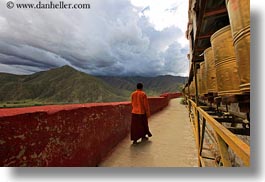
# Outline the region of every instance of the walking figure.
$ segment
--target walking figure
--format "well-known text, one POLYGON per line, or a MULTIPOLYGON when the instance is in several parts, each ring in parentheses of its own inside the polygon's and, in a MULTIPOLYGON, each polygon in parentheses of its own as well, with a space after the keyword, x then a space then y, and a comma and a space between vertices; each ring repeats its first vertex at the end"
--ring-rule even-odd
POLYGON ((143 85, 142 83, 138 83, 137 86, 137 90, 132 93, 131 96, 132 109, 131 128, 131 139, 133 142, 133 144, 136 144, 139 139, 145 140, 149 139, 145 136, 151 137, 152 135, 149 129, 148 122, 148 118, 150 115, 150 109, 147 97, 144 91, 143 90, 143 85))

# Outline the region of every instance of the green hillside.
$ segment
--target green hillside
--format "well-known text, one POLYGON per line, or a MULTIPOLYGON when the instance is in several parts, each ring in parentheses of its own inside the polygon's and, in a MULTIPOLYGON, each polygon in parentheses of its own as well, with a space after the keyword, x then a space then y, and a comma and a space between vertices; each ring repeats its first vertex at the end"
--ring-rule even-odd
POLYGON ((63 66, 63 67, 41 72, 26 76, 19 76, 10 74, 2 73, 0 75, 0 102, 3 103, 5 102, 12 103, 30 102, 34 101, 37 103, 76 103, 99 102, 122 101, 129 99, 128 92, 114 88, 98 78, 89 75, 78 71, 68 66, 63 66))
POLYGON ((135 86, 138 82, 142 82, 144 85, 144 89, 147 93, 147 94, 151 96, 155 96, 159 95, 163 93, 172 92, 181 92, 181 90, 187 79, 186 77, 175 76, 165 75, 166 76, 148 77, 142 77, 138 76, 134 77, 111 77, 105 76, 99 77, 107 83, 108 83, 115 87, 120 89, 131 90, 135 90, 135 86))
POLYGON ((180 91, 180 87, 185 83, 185 77, 166 76, 150 77, 120 77, 92 76, 76 70, 69 66, 64 66, 62 67, 40 72, 30 75, 16 75, 4 73, 0 73, 0 107, 22 107, 36 105, 56 104, 79 103, 104 102, 109 102, 126 101, 130 100, 130 93, 135 90, 136 83, 141 82, 144 84, 144 89, 148 96, 157 96, 163 93, 180 91))

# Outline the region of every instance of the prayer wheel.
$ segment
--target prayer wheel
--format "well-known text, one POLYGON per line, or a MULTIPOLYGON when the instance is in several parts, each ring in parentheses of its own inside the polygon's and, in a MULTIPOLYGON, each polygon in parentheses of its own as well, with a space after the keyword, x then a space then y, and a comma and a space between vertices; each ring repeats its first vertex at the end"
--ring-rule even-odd
POLYGON ((190 91, 190 95, 192 96, 195 96, 195 84, 194 79, 190 84, 190 89, 189 87, 190 91))
POLYGON ((239 94, 241 93, 240 88, 240 83, 238 71, 237 60, 236 62, 235 51, 233 45, 231 30, 230 25, 220 29, 211 36, 211 42, 214 55, 215 65, 216 71, 217 85, 218 95, 221 96, 239 94))
POLYGON ((185 87, 184 90, 184 94, 187 95, 189 94, 188 87, 185 87))
POLYGON ((226 4, 230 21, 233 40, 238 67, 239 71, 240 83, 240 88, 242 92, 250 92, 250 0, 226 0, 226 4))
POLYGON ((198 95, 201 96, 202 94, 202 82, 201 73, 200 72, 201 68, 198 68, 196 73, 197 77, 197 83, 198 95))
POLYGON ((204 52, 205 67, 206 77, 207 92, 210 93, 217 93, 217 86, 216 75, 216 71, 214 57, 212 47, 208 47, 204 52))
POLYGON ((201 93, 199 94, 204 95, 208 93, 207 90, 207 79, 205 67, 205 63, 204 61, 200 63, 200 70, 201 86, 201 93))

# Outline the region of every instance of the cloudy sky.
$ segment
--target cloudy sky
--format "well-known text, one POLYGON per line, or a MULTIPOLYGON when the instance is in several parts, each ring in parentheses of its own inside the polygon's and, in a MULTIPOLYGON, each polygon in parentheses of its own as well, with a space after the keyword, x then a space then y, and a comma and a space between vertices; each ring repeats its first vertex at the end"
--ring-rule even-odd
MULTIPOLYGON (((185 37, 185 33, 187 25, 188 9, 188 0, 64 0, 65 3, 90 3, 91 9, 67 9, 63 10, 55 9, 48 10, 32 9, 8 9, 5 4, 10 0, 0 0, 0 72, 6 72, 18 74, 28 74, 65 65, 69 65, 81 71, 95 75, 132 75, 151 76, 171 74, 172 75, 188 76, 189 64, 187 59, 188 47, 188 42, 185 37)), ((39 2, 36 0, 12 0, 17 3, 33 3, 39 2)), ((46 0, 40 0, 44 3, 50 1, 46 0)), ((55 3, 60 0, 52 0, 55 3)))

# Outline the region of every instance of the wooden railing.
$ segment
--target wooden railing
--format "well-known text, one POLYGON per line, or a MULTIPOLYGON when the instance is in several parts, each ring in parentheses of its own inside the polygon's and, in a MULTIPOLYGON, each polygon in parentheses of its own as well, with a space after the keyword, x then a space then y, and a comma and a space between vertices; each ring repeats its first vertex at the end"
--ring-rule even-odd
POLYGON ((190 119, 192 123, 195 135, 198 152, 198 166, 204 166, 204 162, 203 158, 207 158, 207 156, 202 156, 202 152, 204 148, 205 132, 207 131, 206 124, 211 126, 212 130, 211 134, 213 134, 212 138, 216 141, 218 152, 220 154, 222 166, 227 167, 233 166, 229 157, 229 147, 237 157, 240 158, 244 165, 245 166, 250 166, 250 146, 244 142, 238 137, 217 121, 205 111, 200 107, 196 105, 196 103, 189 99, 187 101, 188 103, 190 119))

